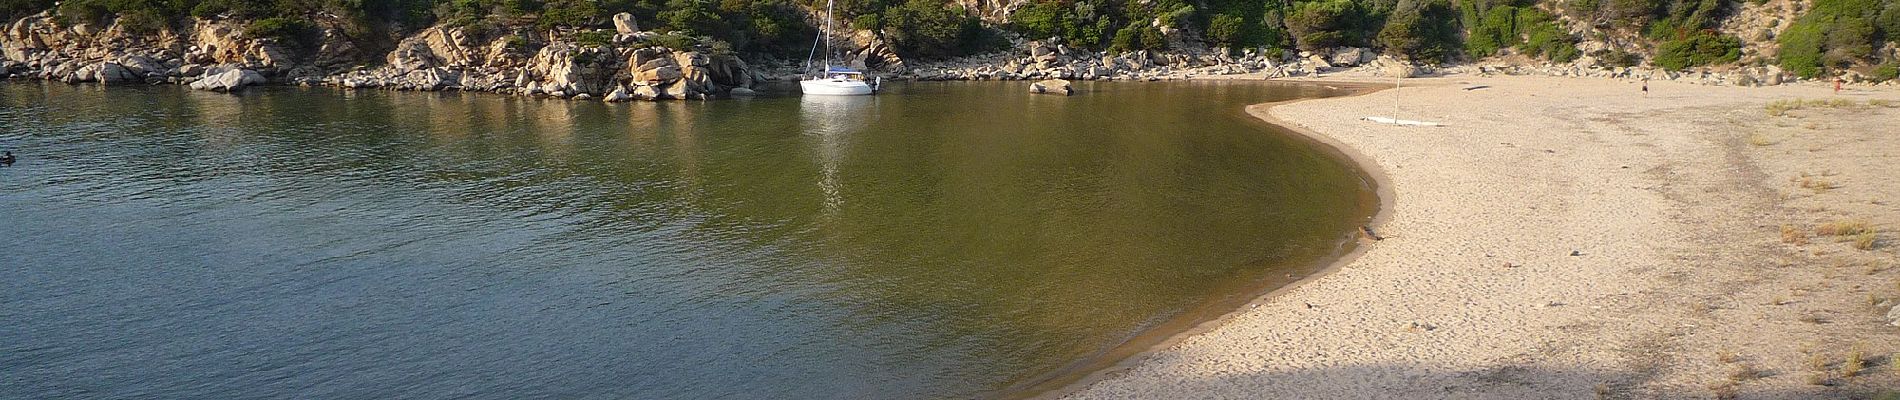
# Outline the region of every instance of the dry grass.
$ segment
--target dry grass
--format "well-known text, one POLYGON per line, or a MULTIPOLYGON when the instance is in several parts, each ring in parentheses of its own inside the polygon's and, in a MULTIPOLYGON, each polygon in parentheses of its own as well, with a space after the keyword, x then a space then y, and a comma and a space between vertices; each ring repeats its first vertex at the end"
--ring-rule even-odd
POLYGON ((1761 371, 1750 365, 1743 363, 1736 366, 1729 375, 1730 380, 1737 383, 1755 379, 1761 377, 1761 371))
POLYGON ((1798 181, 1801 188, 1810 189, 1817 193, 1824 193, 1830 190, 1838 188, 1838 184, 1828 179, 1815 177, 1802 177, 1798 181))
POLYGON ((1800 108, 1800 102, 1797 100, 1777 100, 1766 105, 1765 109, 1768 115, 1773 116, 1785 116, 1787 112, 1800 108))
POLYGON ((1856 219, 1843 219, 1825 223, 1816 228, 1816 233, 1820 235, 1829 236, 1853 236, 1873 232, 1872 228, 1866 220, 1856 219))
POLYGON ((1720 400, 1735 399, 1739 397, 1739 391, 1737 385, 1733 382, 1717 382, 1709 385, 1709 388, 1715 398, 1720 400))
MULTIPOLYGON (((1814 108, 1859 108, 1861 104, 1842 98, 1833 99, 1811 99, 1807 100, 1793 99, 1778 100, 1765 105, 1765 111, 1772 116, 1786 116, 1789 111, 1814 108)), ((1868 105, 1872 106, 1872 100, 1868 105)))
MULTIPOLYGON (((1860 233, 1854 236, 1851 242, 1854 248, 1861 250, 1871 250, 1875 247, 1877 239, 1876 233, 1872 229, 1860 233)), ((1871 270, 1874 267, 1870 265, 1870 271, 1869 274, 1877 273, 1877 270, 1871 270)))
POLYGON ((1818 354, 1812 354, 1807 361, 1807 365, 1811 371, 1818 372, 1826 372, 1830 363, 1824 355, 1818 354))
POLYGON ((1759 147, 1772 145, 1778 143, 1771 139, 1765 134, 1757 132, 1758 133, 1752 133, 1747 136, 1747 141, 1750 145, 1759 147))
POLYGON ((1782 242, 1799 246, 1808 244, 1809 237, 1806 231, 1793 225, 1785 224, 1781 226, 1781 238, 1782 242))
POLYGON ((1892 100, 1882 99, 1877 98, 1875 99, 1869 99, 1867 103, 1869 107, 1884 107, 1891 108, 1900 107, 1900 102, 1896 102, 1892 100))
POLYGON ((1740 360, 1739 355, 1732 351, 1726 350, 1718 350, 1716 353, 1716 360, 1721 363, 1727 364, 1734 363, 1740 360))
POLYGON ((1864 370, 1867 365, 1864 351, 1858 346, 1856 346, 1841 367, 1841 373, 1843 377, 1852 377, 1857 376, 1864 370))

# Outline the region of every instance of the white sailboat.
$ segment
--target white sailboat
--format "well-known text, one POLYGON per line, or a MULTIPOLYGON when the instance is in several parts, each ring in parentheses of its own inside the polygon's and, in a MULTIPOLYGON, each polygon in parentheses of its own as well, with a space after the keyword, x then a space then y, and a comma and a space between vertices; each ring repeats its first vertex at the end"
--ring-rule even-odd
MULTIPOLYGON (((833 0, 828 0, 824 31, 819 35, 824 47, 824 69, 819 73, 815 74, 800 82, 802 92, 806 95, 869 95, 875 91, 875 86, 865 81, 863 73, 849 68, 830 65, 831 45, 831 31, 833 23, 833 0)), ((807 68, 809 72, 812 60, 808 56, 807 68)), ((819 42, 815 42, 814 47, 818 46, 819 42)))

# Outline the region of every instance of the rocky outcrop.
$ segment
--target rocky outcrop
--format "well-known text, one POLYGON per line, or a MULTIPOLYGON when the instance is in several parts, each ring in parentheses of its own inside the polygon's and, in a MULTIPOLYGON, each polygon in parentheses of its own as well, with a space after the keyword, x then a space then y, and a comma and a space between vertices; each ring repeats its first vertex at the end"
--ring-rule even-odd
POLYGON ((1074 91, 1070 82, 1066 80, 1058 79, 1049 79, 1030 84, 1030 93, 1035 94, 1058 94, 1066 96, 1073 95, 1074 91))
POLYGON ((370 55, 335 22, 317 17, 322 37, 299 55, 271 39, 246 37, 242 20, 197 19, 187 28, 150 35, 127 35, 114 24, 103 27, 58 25, 50 15, 44 13, 0 25, 0 77, 29 77, 75 83, 94 82, 110 84, 172 82, 206 90, 227 91, 269 82, 417 91, 464 90, 583 99, 697 99, 727 95, 730 90, 752 86, 763 77, 738 57, 713 53, 707 48, 677 50, 640 44, 651 32, 640 32, 631 15, 615 15, 613 43, 582 45, 575 40, 581 31, 500 31, 478 32, 443 26, 427 28, 396 40, 387 52, 370 55))
POLYGON ((613 16, 612 21, 615 27, 617 34, 622 35, 632 35, 640 31, 636 22, 631 14, 622 12, 613 16))
POLYGON ((197 90, 204 90, 224 92, 230 92, 247 86, 261 84, 268 82, 263 76, 255 71, 244 69, 230 69, 217 72, 209 72, 203 77, 189 84, 190 88, 197 90))
MULTIPOLYGON (((481 40, 459 30, 437 27, 420 32, 400 42, 381 68, 353 71, 325 78, 323 84, 357 88, 388 88, 402 90, 466 90, 578 99, 598 98, 608 101, 682 99, 700 99, 725 95, 732 89, 752 86, 758 74, 736 57, 709 55, 705 49, 681 51, 632 43, 630 38, 620 38, 612 45, 581 45, 555 37, 530 53, 522 36, 508 35, 481 40)), ((628 16, 624 27, 633 27, 628 16)))

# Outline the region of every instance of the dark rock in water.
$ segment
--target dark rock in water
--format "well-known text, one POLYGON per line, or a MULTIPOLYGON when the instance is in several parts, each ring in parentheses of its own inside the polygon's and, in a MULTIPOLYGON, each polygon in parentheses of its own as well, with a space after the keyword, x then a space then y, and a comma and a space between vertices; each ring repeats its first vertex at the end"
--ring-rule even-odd
POLYGON ((1034 94, 1051 94, 1072 95, 1074 91, 1069 81, 1060 79, 1051 79, 1032 83, 1030 86, 1030 92, 1034 94))

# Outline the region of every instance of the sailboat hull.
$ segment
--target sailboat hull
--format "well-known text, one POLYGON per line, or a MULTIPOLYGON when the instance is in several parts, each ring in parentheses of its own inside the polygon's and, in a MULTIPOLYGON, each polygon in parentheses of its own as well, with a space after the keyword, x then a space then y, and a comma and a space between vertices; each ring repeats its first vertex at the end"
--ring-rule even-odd
POLYGON ((872 87, 864 81, 841 79, 813 79, 801 81, 800 84, 802 93, 806 95, 838 95, 842 96, 859 95, 869 95, 873 93, 872 87))

